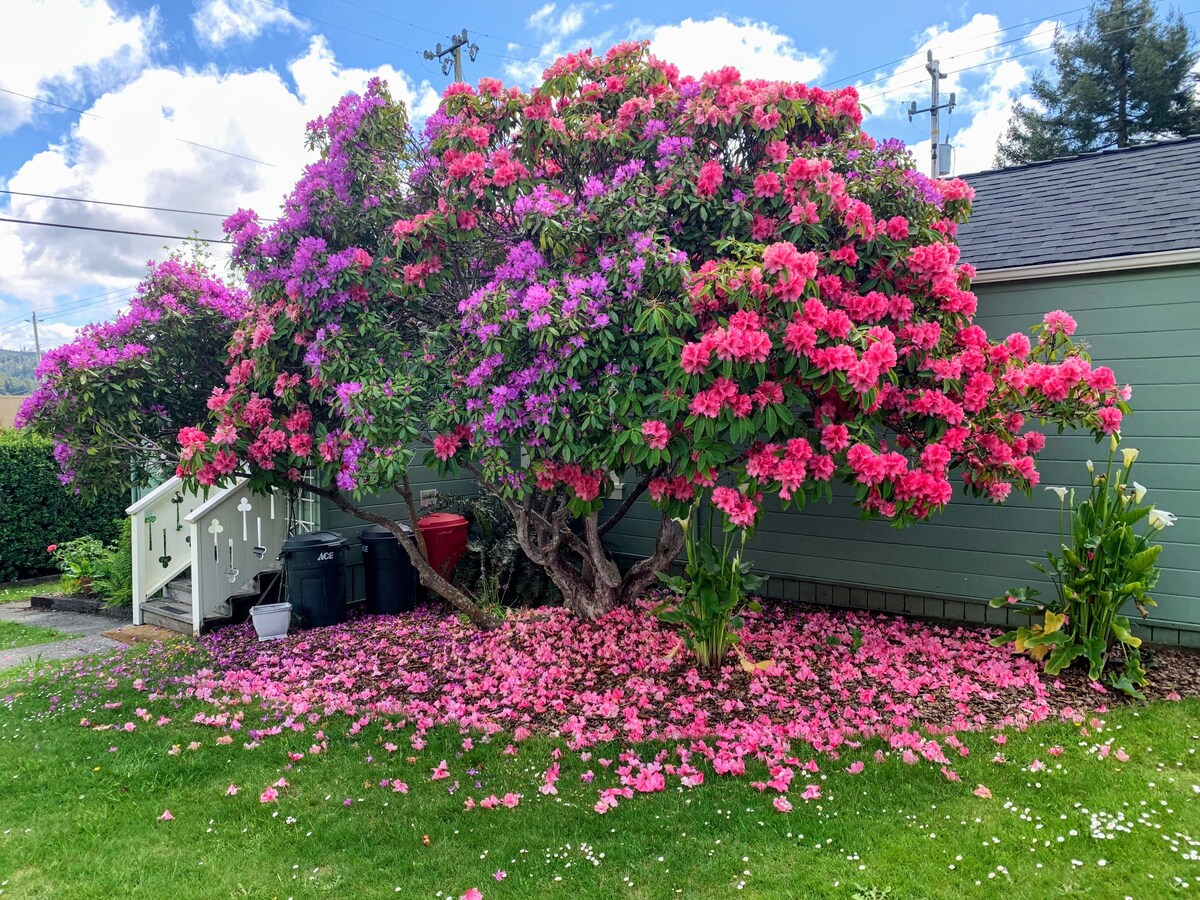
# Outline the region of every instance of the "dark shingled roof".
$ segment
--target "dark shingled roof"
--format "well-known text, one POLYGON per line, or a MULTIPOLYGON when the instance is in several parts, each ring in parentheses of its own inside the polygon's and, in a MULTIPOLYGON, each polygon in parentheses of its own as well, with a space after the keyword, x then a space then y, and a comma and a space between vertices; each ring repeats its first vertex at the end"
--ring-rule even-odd
POLYGON ((975 190, 972 216, 958 234, 963 259, 981 271, 1187 249, 1200 248, 1200 135, 1188 138, 1052 160, 962 176, 975 190))

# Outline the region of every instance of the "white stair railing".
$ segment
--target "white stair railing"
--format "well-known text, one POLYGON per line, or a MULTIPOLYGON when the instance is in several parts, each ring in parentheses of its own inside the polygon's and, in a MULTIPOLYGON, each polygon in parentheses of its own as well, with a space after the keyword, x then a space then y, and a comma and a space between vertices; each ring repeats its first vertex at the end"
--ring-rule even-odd
POLYGON ((228 598, 261 571, 275 567, 283 540, 287 537, 287 504, 282 492, 267 496, 251 494, 244 480, 221 489, 210 489, 206 496, 185 490, 181 480, 175 476, 145 495, 126 510, 131 519, 133 562, 133 624, 143 624, 143 605, 191 567, 191 609, 193 634, 200 634, 204 620, 231 614, 228 598))
POLYGON ((143 623, 142 605, 191 565, 191 548, 188 542, 191 530, 184 518, 205 500, 201 497, 185 491, 179 478, 173 477, 146 494, 125 510, 131 521, 131 539, 133 562, 133 622, 139 625, 143 623))
POLYGON ((260 496, 251 492, 246 481, 242 481, 214 494, 184 517, 191 531, 192 609, 194 632, 199 635, 204 620, 231 614, 228 598, 253 579, 258 572, 276 567, 281 547, 287 536, 287 503, 282 491, 260 496))

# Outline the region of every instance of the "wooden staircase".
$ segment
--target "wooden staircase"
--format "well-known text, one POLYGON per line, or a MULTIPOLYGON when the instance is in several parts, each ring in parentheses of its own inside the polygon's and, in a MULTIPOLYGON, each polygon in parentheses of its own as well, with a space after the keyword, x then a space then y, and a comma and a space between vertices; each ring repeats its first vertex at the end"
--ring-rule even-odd
MULTIPOLYGON (((190 576, 181 576, 165 585, 160 595, 144 602, 142 608, 143 622, 183 634, 193 634, 193 588, 190 576)), ((282 593, 278 582, 282 575, 280 569, 268 569, 255 574, 250 582, 230 595, 221 614, 203 619, 200 633, 206 633, 218 627, 244 622, 249 615, 250 608, 266 596, 267 602, 279 602, 282 593)))

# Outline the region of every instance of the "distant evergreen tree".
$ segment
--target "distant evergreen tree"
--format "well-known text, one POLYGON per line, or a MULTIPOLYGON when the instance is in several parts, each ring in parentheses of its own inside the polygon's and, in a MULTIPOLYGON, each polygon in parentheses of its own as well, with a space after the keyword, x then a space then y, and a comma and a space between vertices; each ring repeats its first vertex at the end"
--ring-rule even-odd
POLYGON ((1031 85, 1033 104, 1015 103, 1007 132, 998 143, 995 165, 1011 165, 1196 133, 1200 128, 1200 103, 1197 98, 1197 75, 1192 71, 1198 60, 1193 34, 1176 10, 1159 19, 1151 0, 1105 0, 1092 6, 1084 26, 1054 43, 1056 82, 1037 72, 1031 85))

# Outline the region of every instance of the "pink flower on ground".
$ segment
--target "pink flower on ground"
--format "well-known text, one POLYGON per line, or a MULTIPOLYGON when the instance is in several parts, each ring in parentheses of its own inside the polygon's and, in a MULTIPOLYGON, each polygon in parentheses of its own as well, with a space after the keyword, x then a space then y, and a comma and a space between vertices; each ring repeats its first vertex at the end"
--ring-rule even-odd
POLYGON ((518 806, 522 795, 510 792, 504 795, 500 802, 506 807, 511 809, 518 806))
POLYGON ((461 896, 460 900, 483 900, 484 894, 477 888, 471 888, 462 895, 461 896))
POLYGON ((801 796, 803 800, 815 800, 821 798, 821 790, 818 785, 809 783, 805 788, 801 796))
POLYGON ((979 784, 973 792, 975 796, 985 799, 991 799, 993 795, 991 791, 985 786, 983 784, 979 784))
POLYGON ((441 760, 436 768, 432 770, 431 780, 442 780, 448 778, 450 775, 447 764, 447 760, 441 760))
POLYGON ((1123 749, 1119 748, 1114 755, 1119 762, 1124 763, 1128 761, 1130 757, 1123 749))
POLYGON ((393 792, 397 792, 402 794, 406 794, 410 791, 408 785, 404 782, 396 780, 393 780, 391 785, 393 792))
POLYGON ((278 791, 272 787, 268 787, 260 796, 260 803, 267 803, 276 801, 278 798, 278 791))
POLYGON ((773 804, 776 810, 781 813, 787 813, 792 811, 793 807, 792 805, 785 796, 780 795, 773 798, 773 804))
POLYGON ((507 877, 507 873, 503 870, 497 870, 493 876, 497 882, 503 881, 507 877))
POLYGON ((239 790, 236 784, 231 783, 225 792, 225 796, 234 796, 238 794, 239 790))
POLYGON ((859 760, 852 763, 850 766, 846 767, 847 772, 852 775, 856 775, 862 772, 864 768, 864 763, 860 760, 859 760))
POLYGON ((1034 759, 1029 766, 1029 770, 1032 772, 1037 772, 1041 771, 1045 769, 1045 764, 1039 759, 1034 759))
POLYGON ((1047 749, 1048 754, 1054 757, 1059 757, 1064 751, 1064 747, 1056 745, 1047 749))
POLYGON ((164 809, 163 813, 158 817, 158 821, 170 821, 174 819, 174 817, 169 809, 164 809))

